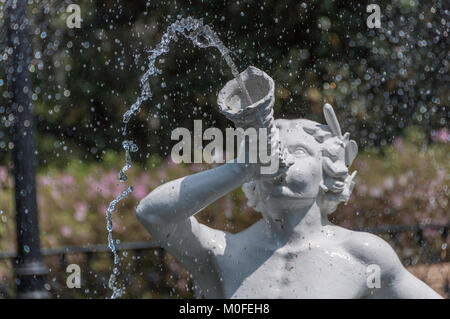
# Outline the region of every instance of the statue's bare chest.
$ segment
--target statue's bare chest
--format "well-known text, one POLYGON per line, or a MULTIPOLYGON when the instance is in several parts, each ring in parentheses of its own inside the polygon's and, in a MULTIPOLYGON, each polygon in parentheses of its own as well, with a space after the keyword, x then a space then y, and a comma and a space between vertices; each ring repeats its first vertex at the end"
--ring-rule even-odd
POLYGON ((305 243, 301 245, 288 246, 273 250, 256 247, 247 247, 231 249, 216 260, 222 280, 223 292, 225 298, 351 298, 360 297, 363 293, 366 274, 363 266, 351 256, 345 252, 333 246, 323 247, 319 244, 305 243))

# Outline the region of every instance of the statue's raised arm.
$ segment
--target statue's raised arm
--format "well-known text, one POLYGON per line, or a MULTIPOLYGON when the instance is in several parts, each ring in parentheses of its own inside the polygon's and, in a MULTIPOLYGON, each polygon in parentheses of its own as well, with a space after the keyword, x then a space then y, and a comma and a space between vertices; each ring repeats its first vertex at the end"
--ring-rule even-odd
MULTIPOLYGON (((212 248, 218 245, 225 246, 225 233, 208 227, 199 223, 193 216, 207 206, 247 182, 257 180, 263 177, 260 173, 260 165, 256 163, 249 163, 248 158, 245 153, 253 150, 255 146, 244 140, 240 145, 238 158, 229 161, 221 166, 171 181, 159 186, 141 200, 136 210, 137 218, 152 236, 156 240, 179 260, 189 270, 198 276, 207 276, 209 280, 217 284, 217 277, 210 257, 212 248)), ((273 100, 273 82, 271 87, 267 86, 263 87, 259 86, 250 87, 250 92, 257 102, 247 108, 264 109, 272 114, 273 100), (268 105, 266 95, 269 94, 272 99, 268 105), (262 92, 264 88, 267 92, 262 92)), ((287 165, 277 166, 276 171, 265 175, 266 178, 273 178, 287 171, 287 165)), ((203 284, 203 290, 213 291, 212 285, 203 284)), ((230 84, 235 86, 236 80, 232 80, 223 91, 229 91, 230 84)), ((244 117, 254 121, 254 117, 248 115, 244 117)), ((278 148, 278 143, 272 138, 274 145, 278 148)), ((221 94, 219 99, 229 97, 221 94)), ((283 163, 285 159, 277 153, 283 163)), ((261 77, 261 72, 256 75, 261 77)), ((233 95, 237 92, 229 92, 233 95)))

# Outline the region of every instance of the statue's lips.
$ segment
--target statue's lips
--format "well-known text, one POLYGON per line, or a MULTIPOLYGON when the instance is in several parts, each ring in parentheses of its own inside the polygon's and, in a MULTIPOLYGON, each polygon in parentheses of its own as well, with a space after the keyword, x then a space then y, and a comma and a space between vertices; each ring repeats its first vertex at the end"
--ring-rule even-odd
POLYGON ((281 186, 274 186, 269 195, 270 197, 275 198, 282 197, 286 197, 294 199, 303 199, 305 198, 301 195, 303 194, 293 192, 289 187, 280 185, 281 186))

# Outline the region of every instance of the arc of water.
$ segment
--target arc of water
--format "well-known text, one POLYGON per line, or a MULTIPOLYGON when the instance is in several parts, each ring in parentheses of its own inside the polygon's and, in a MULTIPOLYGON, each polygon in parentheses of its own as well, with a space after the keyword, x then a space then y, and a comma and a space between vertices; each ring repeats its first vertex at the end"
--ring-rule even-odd
MULTIPOLYGON (((217 35, 208 25, 204 25, 202 19, 195 19, 191 17, 187 17, 176 21, 169 26, 163 35, 159 44, 154 49, 147 51, 150 53, 148 57, 148 67, 140 81, 141 93, 135 102, 123 115, 123 122, 122 135, 126 136, 128 124, 132 116, 140 110, 142 103, 151 98, 152 94, 149 82, 149 77, 162 73, 156 66, 156 61, 160 56, 168 53, 170 43, 178 40, 177 35, 181 35, 193 42, 197 46, 201 48, 212 47, 217 48, 231 69, 233 75, 238 82, 242 92, 247 101, 248 105, 252 104, 251 98, 245 87, 237 69, 231 57, 229 49, 224 46, 217 35)), ((110 203, 106 212, 108 239, 108 246, 112 252, 114 257, 114 263, 112 272, 108 282, 108 286, 113 292, 111 297, 112 299, 120 297, 124 293, 124 289, 117 288, 117 280, 119 273, 119 268, 120 258, 117 251, 112 233, 112 214, 117 204, 132 192, 132 186, 130 186, 110 203)), ((118 178, 120 182, 126 182, 127 178, 126 171, 132 167, 132 161, 130 152, 137 152, 137 146, 130 140, 124 140, 122 144, 125 151, 125 164, 118 174, 118 178)))

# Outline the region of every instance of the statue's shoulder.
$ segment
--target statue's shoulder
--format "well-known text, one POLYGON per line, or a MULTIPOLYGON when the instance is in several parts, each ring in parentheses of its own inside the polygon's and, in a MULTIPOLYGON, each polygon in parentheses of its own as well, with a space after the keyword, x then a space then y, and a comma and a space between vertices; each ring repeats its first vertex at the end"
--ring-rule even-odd
POLYGON ((391 269, 401 264, 397 255, 391 246, 385 240, 378 236, 367 232, 355 231, 347 230, 343 244, 346 250, 355 258, 366 264, 376 264, 385 269, 391 269))

